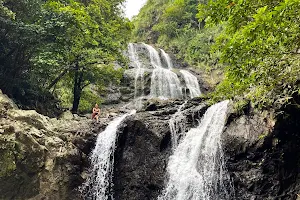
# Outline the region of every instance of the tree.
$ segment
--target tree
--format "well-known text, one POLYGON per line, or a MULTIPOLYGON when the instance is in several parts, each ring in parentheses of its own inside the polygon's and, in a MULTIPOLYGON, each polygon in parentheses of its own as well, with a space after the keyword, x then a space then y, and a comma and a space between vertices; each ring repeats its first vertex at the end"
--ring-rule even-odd
POLYGON ((206 3, 206 0, 159 0, 155 1, 147 1, 147 3, 141 10, 138 16, 134 20, 135 27, 133 31, 133 40, 138 42, 141 41, 147 41, 175 54, 176 58, 191 65, 198 66, 202 69, 209 69, 222 68, 222 66, 218 64, 219 54, 213 54, 210 52, 210 48, 215 41, 215 37, 221 32, 221 26, 212 27, 208 29, 204 29, 205 21, 197 19, 198 7, 198 3, 206 3))
POLYGON ((246 97, 256 104, 261 107, 266 107, 285 102, 291 100, 295 94, 299 94, 299 87, 297 83, 300 74, 299 59, 300 29, 299 25, 300 19, 298 12, 300 8, 300 3, 298 0, 272 1, 230 1, 220 0, 216 1, 211 1, 206 5, 199 6, 199 17, 208 21, 208 25, 212 25, 226 22, 226 27, 223 33, 218 39, 215 49, 222 49, 221 61, 227 65, 225 81, 217 88, 215 95, 216 99, 233 98, 237 95, 246 97))
POLYGON ((48 88, 51 88, 66 75, 73 77, 73 104, 72 111, 77 112, 80 100, 82 90, 87 86, 91 84, 98 84, 105 85, 120 78, 120 70, 112 70, 111 63, 115 61, 125 62, 121 51, 125 44, 131 29, 131 23, 122 17, 118 5, 123 1, 116 1, 92 0, 85 4, 75 1, 70 0, 67 4, 56 1, 49 1, 45 4, 43 20, 41 22, 47 33, 48 42, 46 46, 41 47, 40 50, 33 60, 36 64, 36 72, 45 67, 45 65, 49 66, 50 70, 42 70, 44 78, 48 76, 52 77, 52 81, 48 83, 48 88))
MULTIPOLYGON (((96 84, 100 89, 113 82, 118 82, 122 70, 113 67, 114 62, 125 62, 122 52, 122 49, 126 47, 126 42, 131 33, 132 26, 128 19, 122 18, 122 11, 120 6, 125 0, 20 0, 1 0, 0 6, 0 87, 4 92, 17 99, 24 101, 29 96, 29 93, 36 95, 37 99, 44 96, 49 90, 56 91, 58 82, 60 87, 70 89, 70 84, 72 84, 73 96, 73 106, 72 111, 77 112, 82 90, 90 84, 96 84)), ((27 100, 35 104, 33 99, 27 100)))
POLYGON ((0 86, 6 93, 12 93, 14 89, 19 83, 23 77, 27 78, 28 72, 30 69, 30 63, 29 59, 39 44, 41 40, 41 35, 42 28, 34 23, 38 20, 38 18, 42 2, 38 0, 30 0, 26 1, 20 0, 17 1, 8 0, 4 1, 0 1, 0 9, 1 13, 0 20, 0 62, 0 86))

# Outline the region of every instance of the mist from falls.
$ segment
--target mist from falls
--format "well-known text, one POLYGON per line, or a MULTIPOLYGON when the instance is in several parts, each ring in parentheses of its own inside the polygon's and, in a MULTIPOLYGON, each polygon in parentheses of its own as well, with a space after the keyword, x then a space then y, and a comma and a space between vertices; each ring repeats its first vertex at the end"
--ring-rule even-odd
POLYGON ((225 126, 228 101, 224 101, 210 107, 206 112, 198 127, 194 128, 187 132, 184 138, 179 143, 174 152, 170 157, 168 164, 167 171, 169 178, 165 189, 162 195, 157 199, 162 200, 228 200, 233 199, 232 194, 232 189, 229 176, 226 172, 221 140, 221 134, 225 126))
POLYGON ((86 181, 83 185, 81 189, 81 193, 82 193, 85 199, 98 200, 104 200, 113 199, 113 193, 111 188, 112 184, 112 178, 114 167, 114 154, 116 146, 117 132, 118 127, 126 117, 135 113, 135 111, 130 112, 132 113, 125 114, 115 119, 111 122, 109 124, 103 132, 99 133, 97 139, 95 147, 90 157, 91 167, 86 181))

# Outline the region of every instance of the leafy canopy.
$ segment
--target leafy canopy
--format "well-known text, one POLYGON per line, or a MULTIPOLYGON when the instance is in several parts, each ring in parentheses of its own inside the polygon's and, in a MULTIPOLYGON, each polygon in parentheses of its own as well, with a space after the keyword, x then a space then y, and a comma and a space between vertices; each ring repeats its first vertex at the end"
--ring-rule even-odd
POLYGON ((223 83, 219 85, 214 95, 215 99, 232 98, 238 95, 243 96, 251 100, 259 106, 264 107, 272 105, 279 105, 293 98, 293 95, 299 93, 299 87, 298 83, 300 71, 299 63, 300 26, 299 28, 300 18, 299 14, 300 4, 299 0, 271 1, 266 0, 254 1, 231 1, 219 0, 217 1, 211 1, 206 5, 203 4, 199 6, 199 15, 200 19, 206 19, 209 27, 222 23, 226 23, 226 28, 223 33, 218 39, 214 49, 221 49, 221 61, 227 65, 226 72, 226 77, 223 83))
MULTIPOLYGON (((114 62, 121 62, 126 63, 126 59, 123 57, 122 50, 126 47, 126 43, 130 35, 132 27, 131 22, 123 17, 121 6, 124 0, 35 0, 0 0, 1 43, 0 48, 1 55, 0 74, 3 78, 0 82, 0 86, 6 93, 19 94, 22 89, 25 81, 32 88, 51 89, 56 95, 61 87, 66 88, 60 91, 72 90, 73 99, 78 105, 83 89, 89 85, 93 84, 103 91, 106 86, 113 83, 118 83, 123 71, 114 67, 114 62)), ((21 93, 25 96, 28 90, 24 89, 21 93)))

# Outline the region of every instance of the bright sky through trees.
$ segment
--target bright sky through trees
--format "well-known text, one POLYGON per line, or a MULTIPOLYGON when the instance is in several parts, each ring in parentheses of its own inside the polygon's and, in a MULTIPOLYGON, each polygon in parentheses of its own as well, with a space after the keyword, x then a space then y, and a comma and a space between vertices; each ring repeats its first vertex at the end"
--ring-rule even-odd
POLYGON ((127 16, 130 20, 133 16, 137 15, 140 9, 146 2, 146 0, 127 0, 125 4, 125 12, 126 18, 127 16))

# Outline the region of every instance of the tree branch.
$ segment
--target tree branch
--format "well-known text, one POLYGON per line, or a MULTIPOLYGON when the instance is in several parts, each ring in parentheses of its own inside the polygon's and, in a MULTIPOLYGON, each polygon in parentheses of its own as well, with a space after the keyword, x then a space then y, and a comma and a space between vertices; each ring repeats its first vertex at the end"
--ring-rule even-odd
POLYGON ((61 79, 64 75, 68 73, 70 69, 74 68, 74 66, 72 65, 67 68, 65 69, 64 70, 57 78, 55 78, 47 88, 49 90, 61 79))

